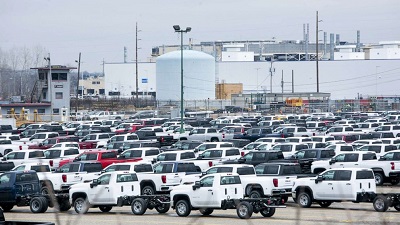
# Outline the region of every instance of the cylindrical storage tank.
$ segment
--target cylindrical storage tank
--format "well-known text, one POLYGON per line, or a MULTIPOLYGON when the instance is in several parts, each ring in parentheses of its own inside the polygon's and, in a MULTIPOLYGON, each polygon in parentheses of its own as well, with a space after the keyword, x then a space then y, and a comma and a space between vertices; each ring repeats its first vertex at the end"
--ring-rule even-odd
MULTIPOLYGON (((202 52, 190 50, 183 50, 183 72, 184 100, 194 100, 215 99, 215 58, 208 54, 202 52)), ((157 100, 180 100, 181 92, 181 50, 163 54, 157 58, 156 67, 156 84, 157 100)))

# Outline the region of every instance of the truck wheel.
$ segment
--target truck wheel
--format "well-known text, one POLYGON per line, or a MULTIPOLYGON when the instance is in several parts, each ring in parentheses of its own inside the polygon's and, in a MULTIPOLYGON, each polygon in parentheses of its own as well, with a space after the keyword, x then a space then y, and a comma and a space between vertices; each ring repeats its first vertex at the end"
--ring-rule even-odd
POLYGON ((143 194, 141 195, 154 195, 155 193, 154 188, 151 186, 144 186, 142 189, 141 193, 143 194))
POLYGON ((213 209, 209 208, 203 208, 199 210, 201 214, 207 216, 212 214, 213 213, 213 209))
POLYGON ((110 206, 99 206, 99 209, 103 212, 107 212, 112 211, 110 210, 114 207, 110 206))
POLYGON ((46 212, 49 206, 49 202, 47 198, 45 197, 40 197, 43 204, 42 213, 46 212))
POLYGON ((168 212, 169 208, 170 208, 170 204, 168 203, 164 204, 162 204, 156 207, 155 208, 158 213, 163 214, 167 212, 168 212))
POLYGON ((136 215, 142 215, 146 212, 147 208, 147 202, 142 198, 136 198, 132 201, 131 208, 132 212, 136 215))
POLYGON ((310 195, 306 192, 301 192, 298 197, 297 200, 298 198, 298 203, 300 207, 305 208, 309 208, 311 206, 312 202, 310 195))
POLYGON ((74 202, 74 208, 75 212, 79 214, 83 214, 87 213, 89 209, 89 205, 88 201, 84 198, 77 198, 74 202))
POLYGON ((46 203, 47 203, 47 199, 44 198, 44 201, 43 198, 44 197, 34 197, 30 202, 30 209, 32 213, 42 213, 46 211, 48 206, 46 203))
POLYGON ((176 205, 176 207, 175 205, 177 215, 181 217, 186 217, 190 214, 191 210, 191 207, 188 201, 186 200, 179 200, 176 205))
POLYGON ((384 177, 382 173, 378 172, 376 173, 375 174, 375 182, 377 186, 379 186, 383 185, 384 181, 384 177))
POLYGON ((332 203, 331 201, 318 201, 320 202, 316 202, 323 208, 326 208, 330 206, 332 203))
POLYGON ((398 211, 400 211, 400 203, 397 203, 397 205, 394 205, 394 208, 398 211))
POLYGON ((260 214, 265 217, 270 217, 274 215, 275 213, 275 208, 268 208, 270 207, 261 209, 260 214))
POLYGON ((10 212, 14 206, 15 205, 9 204, 3 204, 5 205, 1 205, 1 209, 2 208, 4 212, 10 212))
POLYGON ((250 192, 249 198, 262 198, 262 195, 260 191, 258 190, 254 190, 250 192))
POLYGON ((219 141, 218 138, 214 138, 216 137, 210 139, 212 140, 209 141, 214 142, 218 142, 219 141))
POLYGON ((58 204, 58 209, 60 212, 64 212, 69 210, 71 207, 71 205, 68 200, 61 200, 58 204))
POLYGON ((394 185, 398 185, 400 183, 400 179, 398 178, 392 178, 391 180, 391 184, 394 185))
POLYGON ((373 204, 374 209, 378 212, 383 212, 387 211, 387 210, 389 207, 389 203, 388 199, 384 196, 383 195, 379 195, 374 199, 373 204))
POLYGON ((247 219, 251 217, 253 212, 253 208, 251 204, 247 202, 240 202, 237 206, 237 214, 239 218, 243 219, 247 219))
POLYGON ((4 155, 5 155, 9 153, 13 151, 11 149, 7 149, 5 150, 4 151, 4 155))

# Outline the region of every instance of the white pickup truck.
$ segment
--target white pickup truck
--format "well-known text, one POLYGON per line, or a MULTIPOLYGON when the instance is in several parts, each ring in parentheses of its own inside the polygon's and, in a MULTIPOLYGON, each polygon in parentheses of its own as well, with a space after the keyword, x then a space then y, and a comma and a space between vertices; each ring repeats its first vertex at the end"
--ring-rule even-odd
MULTIPOLYGON (((245 197, 256 198, 268 197, 285 195, 286 191, 284 187, 279 188, 278 180, 273 177, 261 176, 257 176, 254 166, 250 165, 236 164, 230 164, 226 165, 220 165, 214 166, 210 168, 206 171, 201 174, 188 175, 182 178, 181 184, 186 184, 193 183, 199 180, 202 176, 219 173, 231 173, 238 174, 240 177, 243 190, 245 197)), ((286 198, 283 196, 281 197, 284 199, 286 198)), ((285 185, 282 182, 281 185, 285 185)))
POLYGON ((265 217, 269 217, 273 216, 275 212, 275 208, 281 208, 285 207, 280 198, 249 199, 245 199, 240 177, 237 174, 226 173, 214 174, 206 175, 194 184, 179 185, 172 190, 170 194, 172 208, 176 211, 177 215, 181 217, 185 217, 189 215, 192 210, 199 210, 202 215, 210 215, 216 209, 220 209, 224 210, 229 209, 235 209, 239 218, 243 219, 247 219, 251 217, 253 213, 259 213, 265 217))
POLYGON ((113 112, 105 111, 98 111, 100 112, 95 112, 89 113, 90 120, 108 120, 119 119, 123 119, 124 117, 124 115, 118 114, 113 112))
POLYGON ((375 196, 376 188, 374 174, 371 169, 355 168, 337 168, 325 171, 316 177, 308 178, 301 178, 296 180, 293 187, 292 196, 294 200, 298 203, 300 207, 306 208, 310 207, 313 202, 317 202, 322 207, 329 207, 334 202, 348 201, 361 202, 371 201, 375 196))
POLYGON ((399 183, 400 177, 400 161, 378 161, 377 157, 375 152, 363 151, 354 151, 352 152, 342 153, 334 157, 329 160, 322 160, 313 162, 311 168, 311 173, 317 174, 328 169, 341 168, 369 168, 374 171, 375 177, 376 185, 381 185, 385 182, 389 182, 395 185, 399 183))
POLYGON ((20 144, 16 144, 11 141, 12 140, 6 139, 0 139, 0 157, 2 157, 8 153, 13 151, 17 151, 22 150, 22 145, 20 144))
POLYGON ((140 183, 141 195, 153 195, 157 193, 165 193, 171 191, 171 189, 180 184, 183 177, 189 174, 201 173, 200 168, 196 167, 194 163, 190 162, 180 161, 174 161, 170 162, 161 162, 153 166, 155 172, 151 174, 149 173, 138 173, 140 183))
POLYGON ((96 179, 89 183, 74 184, 69 191, 69 196, 70 202, 77 214, 84 214, 91 208, 98 207, 103 212, 108 212, 115 206, 120 206, 127 205, 118 200, 124 196, 140 195, 140 187, 137 175, 135 173, 131 173, 124 171, 118 172, 104 173, 96 179))
POLYGON ((225 147, 223 148, 215 148, 206 150, 201 153, 196 159, 197 160, 191 160, 194 164, 200 167, 202 171, 204 171, 210 167, 214 165, 218 165, 223 163, 220 162, 227 160, 236 160, 240 158, 241 157, 241 153, 239 148, 231 147, 225 147))
POLYGON ((179 140, 196 140, 201 141, 216 142, 233 139, 234 134, 232 133, 219 133, 217 129, 215 128, 195 128, 188 133, 189 134, 184 133, 178 136, 179 140))
POLYGON ((39 159, 41 162, 45 162, 49 164, 52 170, 56 170, 59 166, 59 162, 67 158, 72 159, 79 155, 81 151, 77 148, 71 148, 73 147, 67 148, 63 148, 59 147, 61 148, 51 148, 44 151, 44 157, 39 159))
POLYGON ((2 161, 13 162, 15 167, 16 166, 19 165, 23 163, 32 162, 41 162, 40 159, 40 158, 44 157, 44 153, 43 150, 19 150, 21 151, 16 151, 10 152, 3 157, 2 160, 2 161))

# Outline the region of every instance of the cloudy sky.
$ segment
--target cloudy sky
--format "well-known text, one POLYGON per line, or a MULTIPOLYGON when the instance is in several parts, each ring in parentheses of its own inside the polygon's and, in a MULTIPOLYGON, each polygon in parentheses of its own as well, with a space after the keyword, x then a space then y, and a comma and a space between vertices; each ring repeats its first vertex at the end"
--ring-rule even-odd
MULTIPOLYGON (((0 49, 7 50, 12 48, 42 46, 50 52, 53 64, 67 64, 72 65, 82 51, 82 70, 99 73, 102 69, 101 63, 103 59, 107 62, 123 62, 123 49, 125 45, 128 49, 128 60, 133 61, 135 57, 135 22, 139 24, 139 61, 145 61, 150 55, 153 46, 165 45, 180 44, 179 36, 173 31, 172 25, 178 24, 182 27, 191 26, 192 30, 185 38, 193 38, 194 42, 221 40, 254 40, 275 38, 280 39, 302 39, 302 23, 310 23, 310 34, 315 33, 315 13, 318 9, 321 21, 319 28, 329 33, 340 33, 341 40, 356 41, 356 30, 361 30, 361 42, 366 43, 375 43, 386 40, 400 40, 400 1, 396 0, 284 0, 0 0, 0 49)), ((311 42, 315 42, 315 35, 311 35, 311 42)))

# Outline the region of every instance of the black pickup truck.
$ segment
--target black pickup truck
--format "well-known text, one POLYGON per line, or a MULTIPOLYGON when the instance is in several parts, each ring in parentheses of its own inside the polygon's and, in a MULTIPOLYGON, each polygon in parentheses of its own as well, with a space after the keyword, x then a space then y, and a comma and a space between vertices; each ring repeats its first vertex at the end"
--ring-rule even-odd
POLYGON ((283 153, 280 151, 268 150, 270 151, 253 151, 246 154, 242 157, 236 160, 227 160, 222 162, 222 164, 249 164, 255 166, 259 164, 275 160, 283 160, 284 158, 283 153))
POLYGON ((31 212, 36 213, 43 213, 47 211, 48 207, 53 207, 57 204, 59 211, 66 211, 70 209, 69 199, 67 194, 57 195, 44 195, 39 192, 41 188, 39 179, 35 171, 30 170, 28 171, 12 171, 6 172, 0 175, 0 207, 6 212, 11 211, 14 206, 30 206, 31 212))
POLYGON ((9 133, 13 134, 17 134, 20 132, 17 130, 12 128, 12 125, 0 125, 0 134, 9 133))
POLYGON ((293 156, 289 159, 281 160, 275 162, 286 162, 299 163, 303 174, 310 174, 311 172, 311 166, 314 161, 325 160, 327 160, 335 156, 335 151, 331 149, 319 148, 315 148, 317 149, 305 149, 298 151, 292 155, 293 156))

